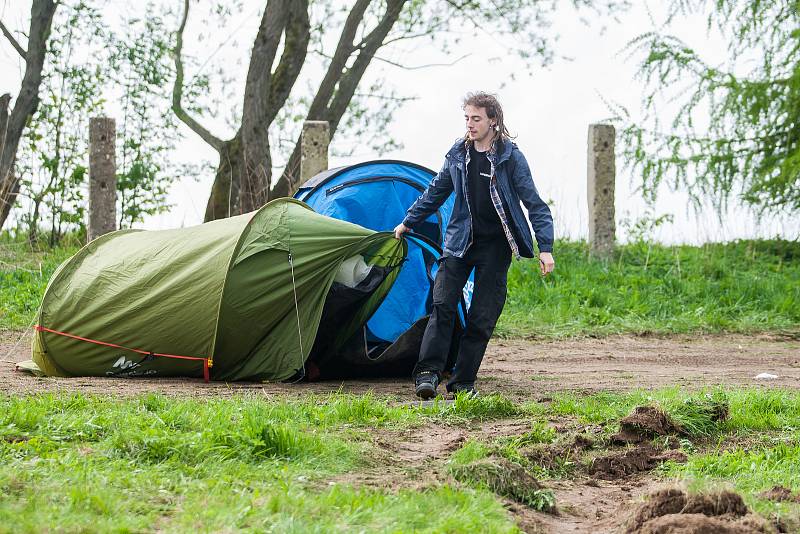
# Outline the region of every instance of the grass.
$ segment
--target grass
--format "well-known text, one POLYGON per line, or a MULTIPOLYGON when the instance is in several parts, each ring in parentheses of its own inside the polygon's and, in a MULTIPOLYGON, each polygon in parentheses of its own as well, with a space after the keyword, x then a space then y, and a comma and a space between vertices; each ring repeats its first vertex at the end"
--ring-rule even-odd
POLYGON ((229 399, 171 398, 153 394, 127 399, 98 396, 45 394, 32 397, 0 397, 0 516, 0 532, 79 531, 83 532, 267 530, 286 532, 377 531, 408 532, 517 531, 515 524, 493 493, 484 488, 455 488, 447 484, 420 490, 404 489, 394 492, 336 483, 336 476, 374 466, 377 456, 372 444, 372 433, 458 417, 487 417, 496 401, 451 407, 439 406, 422 409, 397 406, 370 396, 335 395, 286 401, 246 395, 229 399))
POLYGON ((720 388, 691 392, 676 388, 583 396, 561 392, 546 403, 515 404, 497 395, 474 398, 460 396, 451 404, 436 402, 419 408, 368 395, 311 395, 287 401, 250 394, 224 399, 173 398, 155 394, 129 398, 75 394, 0 395, 0 513, 0 532, 77 531, 85 532, 273 530, 283 532, 406 532, 519 531, 496 495, 502 495, 536 509, 549 510, 556 504, 552 492, 530 482, 530 475, 540 479, 572 477, 580 466, 578 457, 564 459, 565 464, 538 469, 529 453, 541 447, 565 445, 572 438, 568 428, 604 427, 595 439, 616 431, 618 420, 640 404, 656 404, 682 425, 687 434, 677 443, 688 456, 687 464, 665 463, 656 475, 690 482, 693 490, 727 485, 742 493, 749 505, 762 514, 796 518, 800 508, 795 504, 768 502, 757 495, 777 483, 800 491, 800 393, 787 390, 720 388), (434 423, 471 427, 473 421, 509 417, 530 421, 520 435, 466 440, 445 464, 454 481, 434 482, 419 489, 403 487, 404 478, 426 470, 423 464, 402 467, 393 491, 345 483, 361 470, 380 471, 389 467, 375 447, 374 437, 434 423), (721 406, 727 406, 727 419, 716 420, 721 406))
POLYGON ((625 393, 602 392, 586 396, 564 393, 555 394, 546 414, 554 416, 575 416, 580 423, 595 424, 610 424, 629 413, 635 406, 655 403, 674 419, 686 427, 691 436, 708 438, 718 434, 742 431, 750 432, 759 431, 791 430, 800 428, 800 394, 792 391, 778 389, 740 388, 733 389, 713 388, 690 392, 676 386, 652 391, 639 390, 625 393), (728 404, 728 415, 725 420, 712 422, 710 414, 716 405, 723 402, 728 404))
MULTIPOLYGON (((584 242, 559 242, 556 246, 557 270, 548 279, 541 279, 536 261, 514 262, 508 276, 509 293, 506 306, 496 331, 499 336, 514 337, 561 338, 569 336, 656 333, 780 331, 797 335, 800 317, 800 243, 774 240, 670 247, 645 243, 620 246, 613 261, 602 261, 591 258, 584 242)), ((0 329, 24 328, 31 324, 49 278, 57 265, 76 251, 76 246, 37 250, 26 243, 0 241, 0 329)))
POLYGON ((451 404, 443 403, 439 397, 427 413, 432 414, 444 421, 454 424, 463 423, 471 419, 484 420, 516 416, 520 413, 519 407, 506 398, 498 394, 471 396, 466 393, 458 393, 451 404))
POLYGON ((539 275, 537 261, 514 262, 508 276, 509 293, 506 306, 497 328, 498 335, 511 337, 563 338, 568 336, 659 333, 784 331, 797 334, 800 321, 800 243, 777 240, 765 241, 739 241, 726 244, 708 244, 700 246, 664 246, 645 242, 621 246, 611 261, 592 260, 585 242, 558 242, 555 247, 556 271, 545 280, 539 275))
POLYGON ((58 266, 78 250, 77 246, 71 246, 48 249, 33 248, 25 242, 16 242, 0 241, 0 330, 25 328, 31 325, 49 279, 58 266))

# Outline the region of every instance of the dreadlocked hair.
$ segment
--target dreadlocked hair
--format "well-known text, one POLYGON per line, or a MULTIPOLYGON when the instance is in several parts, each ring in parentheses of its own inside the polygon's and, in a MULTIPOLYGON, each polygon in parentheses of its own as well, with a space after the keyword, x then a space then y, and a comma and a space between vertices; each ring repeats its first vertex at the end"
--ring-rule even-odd
POLYGON ((494 128, 493 140, 507 140, 513 138, 505 125, 502 107, 497 99, 496 95, 481 91, 467 93, 463 100, 462 109, 466 108, 466 106, 470 106, 484 108, 488 118, 495 120, 496 124, 494 128))

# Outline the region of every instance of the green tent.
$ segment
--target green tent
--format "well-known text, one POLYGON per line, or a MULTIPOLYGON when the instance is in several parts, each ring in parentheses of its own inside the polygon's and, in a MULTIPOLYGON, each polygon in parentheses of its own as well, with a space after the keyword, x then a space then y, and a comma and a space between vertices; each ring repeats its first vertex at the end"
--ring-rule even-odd
POLYGON ((117 231, 94 240, 59 267, 47 287, 39 312, 33 344, 33 361, 44 374, 54 376, 204 376, 217 380, 283 380, 300 374, 312 350, 333 353, 366 322, 390 288, 406 255, 406 245, 387 232, 378 233, 353 224, 319 215, 301 201, 280 198, 251 213, 183 229, 160 231, 117 231), (328 324, 320 324, 325 307, 328 324))

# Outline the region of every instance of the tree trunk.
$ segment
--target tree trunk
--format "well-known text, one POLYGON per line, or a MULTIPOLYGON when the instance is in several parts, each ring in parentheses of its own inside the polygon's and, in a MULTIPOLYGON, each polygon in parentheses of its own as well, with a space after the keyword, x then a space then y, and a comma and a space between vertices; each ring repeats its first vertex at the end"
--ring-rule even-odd
POLYGON ((251 132, 250 136, 245 135, 245 140, 241 145, 241 152, 238 156, 238 161, 231 160, 231 164, 239 166, 242 172, 238 175, 240 179, 239 184, 239 200, 237 209, 234 213, 245 213, 259 208, 269 200, 269 187, 271 175, 271 154, 267 127, 263 132, 259 131, 251 132))
POLYGON ((8 113, 10 95, 0 96, 0 123, 3 127, 3 137, 0 146, 0 228, 3 227, 15 202, 20 186, 19 179, 14 170, 17 149, 25 126, 37 109, 39 101, 38 95, 46 49, 46 44, 50 33, 52 21, 57 5, 53 0, 34 0, 31 9, 31 18, 27 51, 18 49, 27 63, 19 93, 12 111, 8 113))
POLYGON ((240 213, 239 206, 240 199, 239 186, 244 170, 241 165, 244 160, 241 141, 239 135, 230 140, 222 142, 219 152, 220 158, 214 181, 207 205, 204 219, 206 222, 223 218, 240 213))

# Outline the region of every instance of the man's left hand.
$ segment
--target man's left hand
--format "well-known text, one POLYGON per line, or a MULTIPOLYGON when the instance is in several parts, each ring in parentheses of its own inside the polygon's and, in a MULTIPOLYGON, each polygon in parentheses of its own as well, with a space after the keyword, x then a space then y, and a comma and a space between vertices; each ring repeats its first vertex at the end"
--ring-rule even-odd
POLYGON ((540 252, 539 255, 540 270, 542 275, 546 275, 553 271, 555 264, 552 254, 548 252, 540 252))

